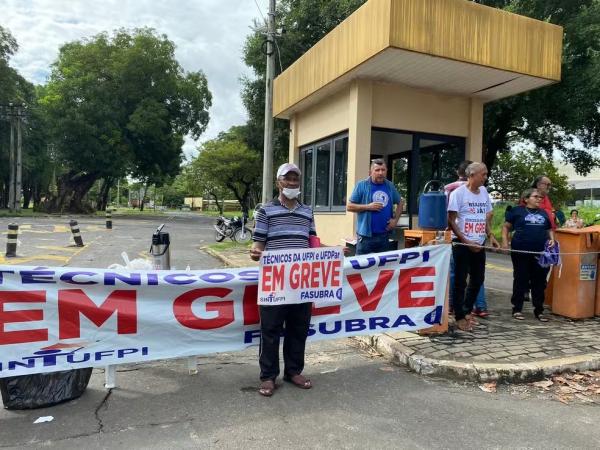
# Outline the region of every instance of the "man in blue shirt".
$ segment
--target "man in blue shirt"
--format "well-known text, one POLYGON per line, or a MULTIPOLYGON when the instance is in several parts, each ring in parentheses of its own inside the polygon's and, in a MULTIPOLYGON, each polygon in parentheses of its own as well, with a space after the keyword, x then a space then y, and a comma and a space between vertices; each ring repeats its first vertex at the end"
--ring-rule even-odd
POLYGON ((368 178, 360 181, 355 187, 347 204, 347 211, 358 213, 357 228, 358 240, 356 248, 357 255, 389 251, 389 233, 396 225, 402 211, 402 202, 401 197, 394 184, 387 179, 387 167, 384 159, 373 159, 371 163, 368 178), (394 213, 393 205, 397 205, 394 213))

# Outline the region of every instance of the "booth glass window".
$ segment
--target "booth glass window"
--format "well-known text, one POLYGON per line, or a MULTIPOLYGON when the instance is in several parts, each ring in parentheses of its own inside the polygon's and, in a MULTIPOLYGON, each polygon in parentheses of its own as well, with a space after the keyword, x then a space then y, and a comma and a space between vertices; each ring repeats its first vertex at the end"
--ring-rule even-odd
POLYGON ((302 202, 313 207, 317 211, 344 211, 346 203, 346 186, 348 150, 348 135, 338 135, 300 149, 300 163, 303 176, 302 197, 302 202))

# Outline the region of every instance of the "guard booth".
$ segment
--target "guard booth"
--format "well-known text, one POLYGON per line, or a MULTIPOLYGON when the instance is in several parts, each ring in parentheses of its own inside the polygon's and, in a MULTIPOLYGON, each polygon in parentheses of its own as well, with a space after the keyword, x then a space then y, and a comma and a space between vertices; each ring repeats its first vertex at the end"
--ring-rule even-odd
POLYGON ((368 176, 370 158, 381 157, 388 161, 388 176, 396 185, 406 201, 406 211, 399 225, 417 228, 417 198, 427 180, 436 179, 446 183, 454 180, 457 164, 466 158, 476 161, 482 161, 483 108, 485 103, 558 82, 561 74, 562 28, 554 25, 463 0, 369 0, 274 80, 274 117, 290 119, 289 160, 299 164, 303 172, 302 201, 314 207, 317 228, 323 244, 339 245, 341 239, 354 236, 356 229, 355 214, 346 212, 345 204, 357 181, 368 176))

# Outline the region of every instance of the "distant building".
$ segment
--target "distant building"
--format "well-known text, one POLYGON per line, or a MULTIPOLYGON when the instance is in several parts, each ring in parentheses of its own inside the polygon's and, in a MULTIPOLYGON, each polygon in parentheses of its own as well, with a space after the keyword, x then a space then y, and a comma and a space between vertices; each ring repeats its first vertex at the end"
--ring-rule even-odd
POLYGON ((574 202, 579 205, 584 205, 592 204, 600 207, 600 169, 592 170, 588 175, 580 175, 576 173, 573 166, 560 162, 555 162, 556 165, 560 174, 568 176, 568 183, 574 187, 575 191, 574 202))

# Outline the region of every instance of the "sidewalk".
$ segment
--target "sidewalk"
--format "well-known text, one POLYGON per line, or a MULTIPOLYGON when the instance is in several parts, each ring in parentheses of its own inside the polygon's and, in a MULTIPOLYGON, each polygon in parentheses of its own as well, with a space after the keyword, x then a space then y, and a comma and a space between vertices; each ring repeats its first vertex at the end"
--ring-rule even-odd
MULTIPOLYGON (((479 323, 472 333, 456 331, 452 325, 449 332, 442 335, 424 336, 411 332, 386 333, 372 336, 361 336, 354 338, 366 346, 373 348, 395 363, 406 365, 412 370, 423 375, 439 376, 481 382, 497 381, 520 382, 539 380, 552 374, 573 371, 595 370, 600 369, 600 317, 583 320, 572 320, 549 314, 550 322, 541 323, 534 319, 531 303, 524 306, 525 321, 517 321, 511 316, 510 294, 487 289, 486 293, 490 315, 488 319, 477 318, 479 323)), ((247 249, 230 249, 218 252, 205 249, 231 267, 245 267, 258 265, 249 258, 247 249)))

